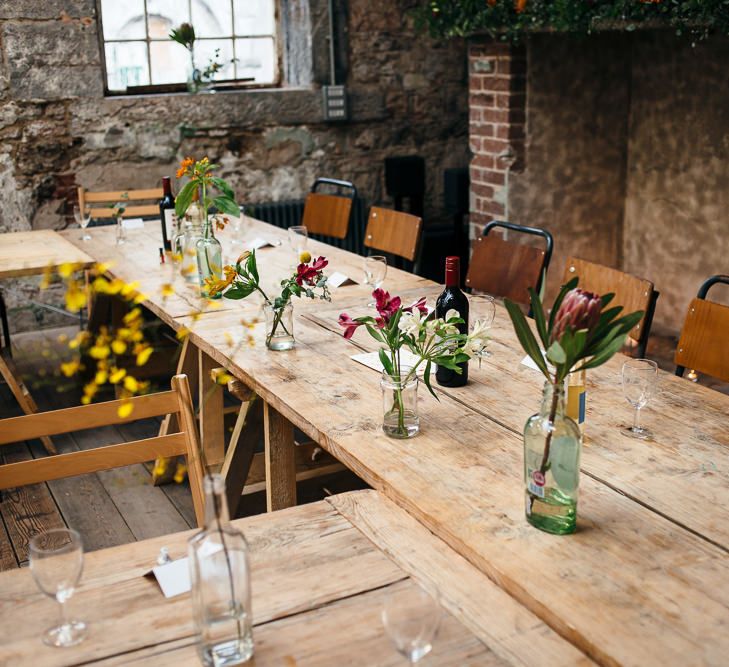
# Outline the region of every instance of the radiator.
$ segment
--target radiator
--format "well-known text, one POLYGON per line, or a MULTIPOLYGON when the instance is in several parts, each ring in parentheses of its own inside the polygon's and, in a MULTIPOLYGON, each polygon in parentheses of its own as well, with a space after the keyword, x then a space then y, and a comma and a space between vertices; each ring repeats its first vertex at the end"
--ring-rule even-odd
MULTIPOLYGON (((246 213, 250 216, 282 228, 300 224, 303 215, 304 199, 299 200, 293 200, 252 204, 245 206, 246 213)), ((367 207, 362 199, 356 198, 353 204, 348 235, 343 239, 338 239, 312 234, 311 237, 329 244, 361 255, 365 255, 364 236, 367 220, 367 207)))

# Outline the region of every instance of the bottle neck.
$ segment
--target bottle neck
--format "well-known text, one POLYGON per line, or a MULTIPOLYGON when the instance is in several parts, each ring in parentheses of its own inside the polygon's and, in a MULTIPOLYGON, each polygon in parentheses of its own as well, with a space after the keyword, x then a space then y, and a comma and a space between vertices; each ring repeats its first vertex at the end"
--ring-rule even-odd
POLYGON ((206 529, 216 529, 220 526, 226 526, 229 522, 229 517, 227 501, 225 493, 225 484, 221 475, 217 474, 207 475, 204 479, 205 507, 205 517, 204 524, 206 529))
POLYGON ((166 196, 171 196, 171 182, 169 177, 163 177, 162 181, 163 195, 163 196, 168 197, 166 196))
POLYGON ((564 384, 555 384, 548 380, 544 385, 542 404, 540 414, 545 417, 552 415, 564 415, 565 411, 565 391, 564 384))
POLYGON ((445 286, 458 288, 460 284, 460 258, 456 256, 450 256, 446 258, 445 269, 445 286))

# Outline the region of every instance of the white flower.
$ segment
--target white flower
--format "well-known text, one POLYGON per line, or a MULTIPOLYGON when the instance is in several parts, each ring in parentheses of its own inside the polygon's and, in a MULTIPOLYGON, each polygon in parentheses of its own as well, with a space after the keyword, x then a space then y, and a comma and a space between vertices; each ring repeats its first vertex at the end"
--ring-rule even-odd
POLYGON ((475 339, 480 340, 484 343, 488 341, 490 337, 488 333, 490 327, 485 321, 480 319, 476 319, 469 337, 475 339))
POLYGON ((398 329, 406 335, 417 337, 421 326, 420 313, 416 309, 415 312, 404 312, 398 322, 398 329))

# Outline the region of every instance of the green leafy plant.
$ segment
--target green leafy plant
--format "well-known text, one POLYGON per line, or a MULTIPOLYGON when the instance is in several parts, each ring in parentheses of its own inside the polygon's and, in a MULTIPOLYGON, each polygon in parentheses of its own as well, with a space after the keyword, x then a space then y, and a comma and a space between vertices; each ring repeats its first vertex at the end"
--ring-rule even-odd
POLYGON ((240 208, 236 202, 233 190, 222 178, 216 177, 212 173, 219 165, 211 164, 206 156, 198 162, 193 158, 186 156, 176 174, 178 179, 188 178, 187 182, 180 191, 175 200, 175 212, 179 219, 183 217, 197 194, 200 204, 206 213, 210 207, 215 207, 219 212, 238 217, 240 213, 240 208), (212 190, 216 190, 220 193, 214 197, 208 196, 212 190))
POLYGON ((465 36, 483 32, 507 41, 519 41, 528 32, 553 31, 587 34, 606 28, 620 28, 629 32, 641 27, 670 26, 680 35, 686 35, 693 39, 703 39, 712 33, 729 35, 729 4, 724 0, 421 0, 421 5, 414 10, 415 24, 435 37, 465 36))

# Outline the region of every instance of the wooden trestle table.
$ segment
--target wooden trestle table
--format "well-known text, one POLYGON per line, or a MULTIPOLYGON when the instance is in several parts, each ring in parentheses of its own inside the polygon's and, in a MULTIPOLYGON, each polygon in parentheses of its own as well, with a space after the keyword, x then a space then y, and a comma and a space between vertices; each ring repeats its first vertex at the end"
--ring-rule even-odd
MULTIPOLYGON (((521 429, 526 418, 540 406, 542 376, 520 363, 523 356, 504 309, 498 306, 490 350, 494 354, 481 365, 471 363, 469 385, 461 389, 439 389, 439 402, 422 390, 420 398, 421 433, 412 440, 392 440, 381 432, 382 403, 378 373, 350 359, 351 354, 375 347, 363 329, 346 342, 335 320, 342 310, 354 316, 365 313, 370 289, 363 285, 342 286, 334 292, 331 304, 304 300, 294 303, 296 350, 275 353, 265 349, 263 324, 254 327, 255 347, 237 344, 244 336, 240 322, 257 316, 259 305, 252 301, 226 301, 200 315, 200 303, 192 288, 181 287, 173 298, 162 299, 160 286, 171 279, 170 267, 160 267, 157 252, 158 224, 148 223, 147 229, 131 233, 127 245, 115 247, 112 233, 94 228, 87 252, 99 261, 116 261, 110 272, 128 281, 139 280, 148 307, 173 327, 190 329, 189 344, 229 371, 265 401, 267 489, 271 510, 296 502, 293 425, 403 509, 589 659, 603 665, 726 665, 729 645, 729 397, 661 371, 661 390, 645 410, 644 420, 656 435, 649 442, 626 438, 619 432, 631 420, 631 409, 620 393, 620 356, 588 375, 588 403, 577 533, 566 537, 550 536, 529 526, 524 519, 521 429)), ((282 246, 258 250, 260 272, 274 283, 288 273, 293 262, 285 231, 247 218, 244 239, 259 237, 283 241, 282 246)), ((391 269, 382 287, 409 300, 424 295, 433 298, 441 289, 432 282, 391 269)), ((341 271, 361 282, 362 257, 310 240, 311 254, 328 256, 331 270, 341 271)), ((529 657, 524 664, 572 664, 579 661, 546 653, 529 657)), ((228 261, 241 249, 231 247, 227 231, 221 235, 228 261)))

